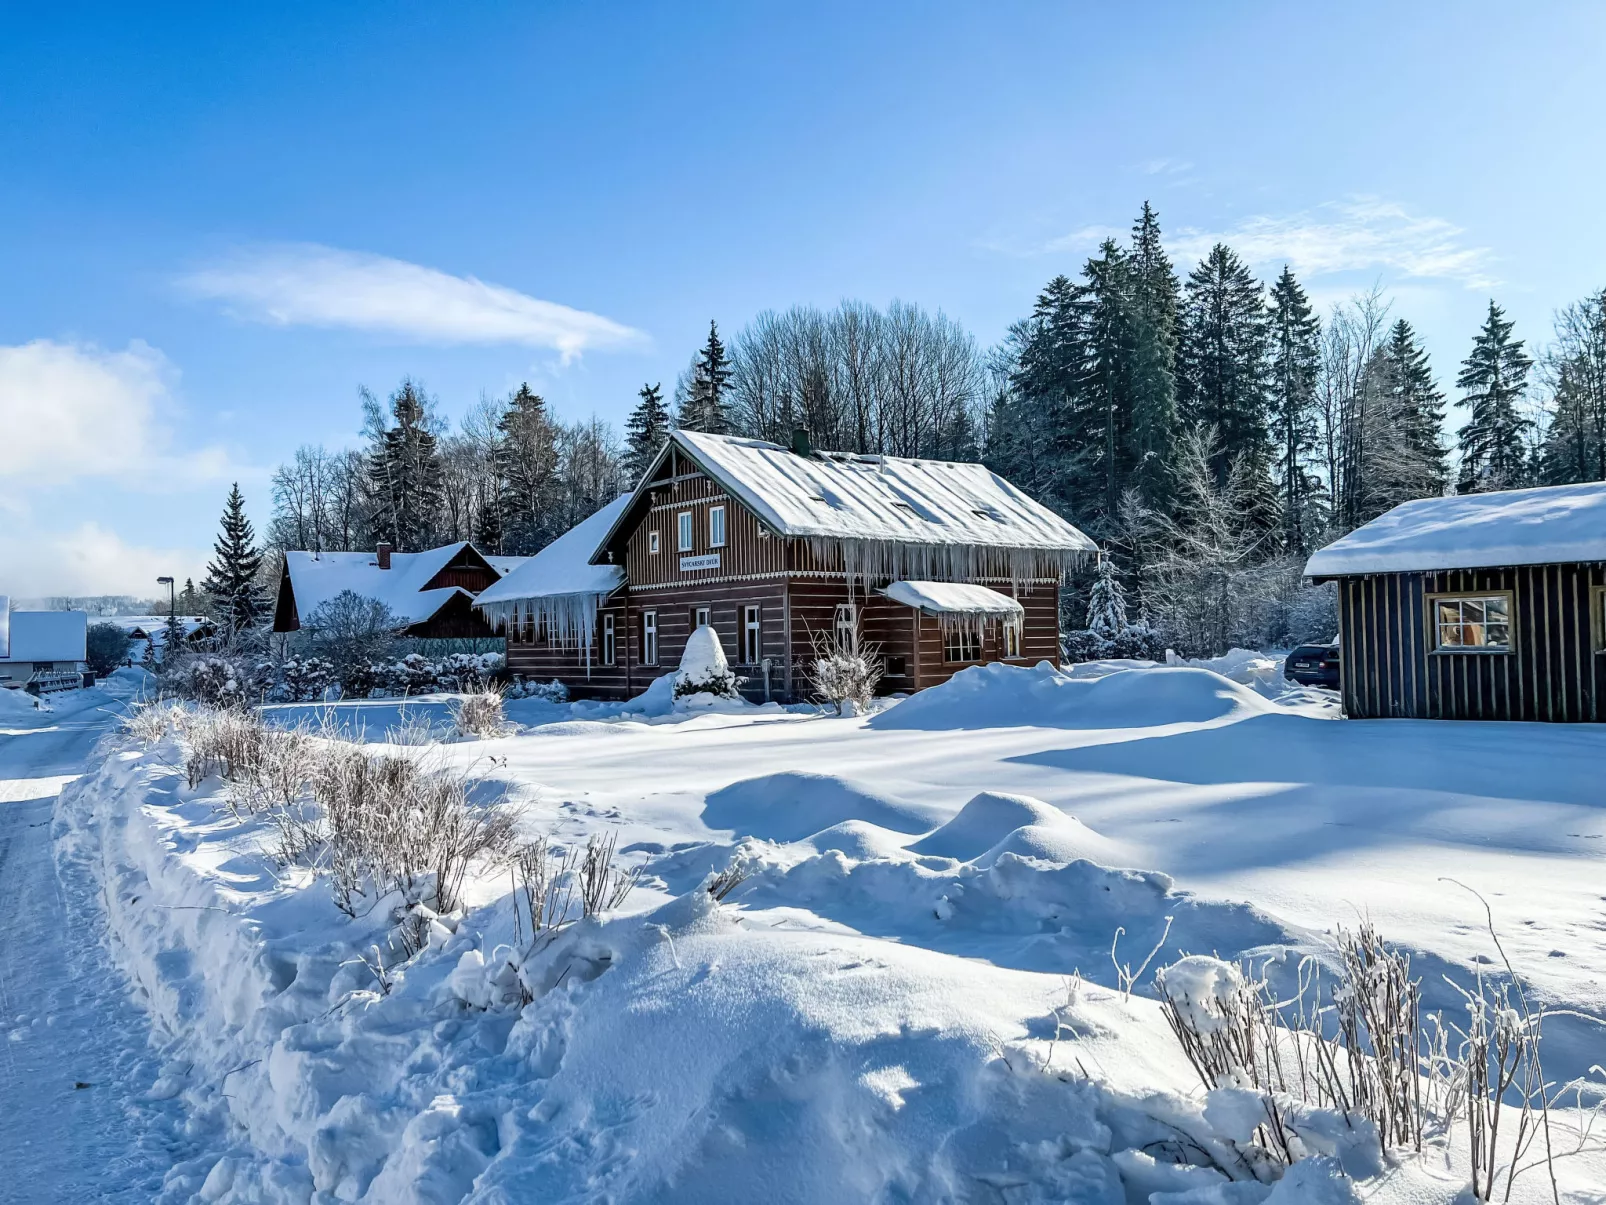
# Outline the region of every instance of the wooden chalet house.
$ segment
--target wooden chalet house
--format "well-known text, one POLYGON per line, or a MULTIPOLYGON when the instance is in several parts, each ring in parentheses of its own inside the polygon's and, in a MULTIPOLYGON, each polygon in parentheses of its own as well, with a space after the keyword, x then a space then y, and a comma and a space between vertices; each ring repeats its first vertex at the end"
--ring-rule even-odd
POLYGON ((1304 572, 1313 582, 1335 581, 1338 591, 1341 688, 1345 714, 1353 718, 1400 717, 1447 719, 1606 721, 1606 482, 1408 501, 1312 555, 1304 572))
POLYGON ((476 596, 529 558, 484 555, 472 543, 460 542, 416 553, 393 552, 388 544, 380 543, 374 552, 287 552, 277 597, 272 630, 277 633, 297 631, 319 606, 347 590, 361 597, 382 601, 398 619, 398 634, 423 638, 491 638, 495 633, 471 605, 476 596))
POLYGON ((818 638, 860 638, 880 648, 886 692, 916 690, 945 681, 965 666, 991 661, 1059 663, 1058 600, 1062 575, 1098 550, 1088 537, 981 465, 813 451, 801 432, 791 448, 753 439, 676 430, 633 493, 614 502, 479 596, 474 605, 508 636, 508 668, 530 678, 562 680, 579 694, 627 698, 677 667, 686 639, 700 624, 712 625, 749 698, 795 700, 809 696, 806 674, 818 638))

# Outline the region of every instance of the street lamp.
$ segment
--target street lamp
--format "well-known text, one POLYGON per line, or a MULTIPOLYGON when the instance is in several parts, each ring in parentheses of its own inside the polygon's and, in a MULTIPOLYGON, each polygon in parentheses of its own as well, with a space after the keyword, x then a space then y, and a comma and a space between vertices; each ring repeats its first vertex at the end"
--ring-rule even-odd
MULTIPOLYGON (((170 593, 170 613, 167 637, 167 644, 175 644, 178 631, 178 626, 176 618, 176 603, 175 580, 173 576, 159 576, 157 580, 158 584, 168 586, 170 593)), ((164 647, 164 666, 166 655, 173 650, 164 647)))

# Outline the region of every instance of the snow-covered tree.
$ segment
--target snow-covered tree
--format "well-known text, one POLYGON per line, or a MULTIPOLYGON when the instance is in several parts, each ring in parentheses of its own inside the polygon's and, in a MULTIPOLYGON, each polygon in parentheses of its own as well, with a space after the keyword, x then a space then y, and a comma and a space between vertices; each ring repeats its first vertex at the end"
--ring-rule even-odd
POLYGON ((1128 263, 1131 283, 1130 322, 1131 367, 1130 372, 1132 462, 1131 485, 1144 505, 1168 510, 1173 487, 1172 472, 1177 425, 1175 370, 1179 284, 1161 244, 1158 217, 1146 200, 1134 226, 1128 263))
POLYGON ((1528 462, 1524 436, 1531 423, 1519 411, 1532 361, 1524 351, 1523 341, 1511 339, 1513 324, 1492 300, 1486 319, 1456 381, 1463 394, 1459 404, 1469 408, 1469 420, 1458 432, 1461 463, 1456 492, 1464 494, 1508 489, 1528 484, 1528 462))
POLYGON ((1316 440, 1315 402, 1320 361, 1319 324, 1304 292, 1286 265, 1271 291, 1271 354, 1270 417, 1272 438, 1276 447, 1274 475, 1278 483, 1283 545, 1288 551, 1302 553, 1308 550, 1307 520, 1310 516, 1310 498, 1318 487, 1306 466, 1316 440))
POLYGON ((232 487, 225 504, 220 533, 214 545, 214 557, 208 566, 208 576, 201 585, 210 601, 210 611, 226 635, 237 635, 258 627, 268 609, 258 584, 258 573, 262 560, 262 551, 256 546, 254 530, 244 511, 243 498, 236 483, 232 487))
POLYGON ((1215 439, 1212 466, 1218 485, 1224 485, 1236 464, 1269 464, 1267 413, 1269 373, 1267 316, 1261 286, 1230 247, 1217 243, 1187 279, 1180 321, 1178 365, 1179 403, 1184 419, 1194 427, 1214 429, 1215 439))
POLYGON ((495 460, 501 480, 502 496, 501 506, 503 546, 509 554, 533 555, 566 529, 561 512, 561 484, 559 476, 558 426, 553 422, 543 398, 521 383, 498 422, 500 437, 495 460))
POLYGON ((1113 562, 1106 558, 1098 564, 1096 579, 1090 595, 1086 621, 1086 628, 1106 640, 1114 640, 1128 625, 1128 620, 1124 589, 1115 575, 1113 562))
POLYGON ((676 700, 695 695, 710 695, 718 698, 739 699, 737 678, 730 669, 716 632, 711 626, 705 624, 695 629, 687 639, 674 684, 673 695, 676 700))

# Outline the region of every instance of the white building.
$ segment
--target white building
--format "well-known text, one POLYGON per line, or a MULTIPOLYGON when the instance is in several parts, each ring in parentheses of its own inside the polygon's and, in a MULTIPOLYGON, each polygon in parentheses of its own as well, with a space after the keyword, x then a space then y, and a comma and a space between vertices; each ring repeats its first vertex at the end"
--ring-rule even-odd
POLYGON ((0 687, 20 688, 37 674, 70 673, 81 671, 86 658, 87 613, 82 611, 8 611, 8 601, 0 598, 0 687))

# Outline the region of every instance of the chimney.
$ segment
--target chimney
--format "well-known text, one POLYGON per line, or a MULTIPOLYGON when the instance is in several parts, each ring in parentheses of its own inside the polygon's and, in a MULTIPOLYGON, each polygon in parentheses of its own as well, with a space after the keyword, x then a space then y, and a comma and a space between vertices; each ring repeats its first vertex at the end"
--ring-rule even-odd
POLYGON ((391 561, 392 545, 388 542, 378 542, 376 549, 376 560, 379 569, 388 571, 391 567, 391 561))
POLYGON ((809 435, 805 428, 798 426, 793 429, 791 441, 791 451, 795 454, 802 457, 808 457, 812 455, 812 448, 809 435))

